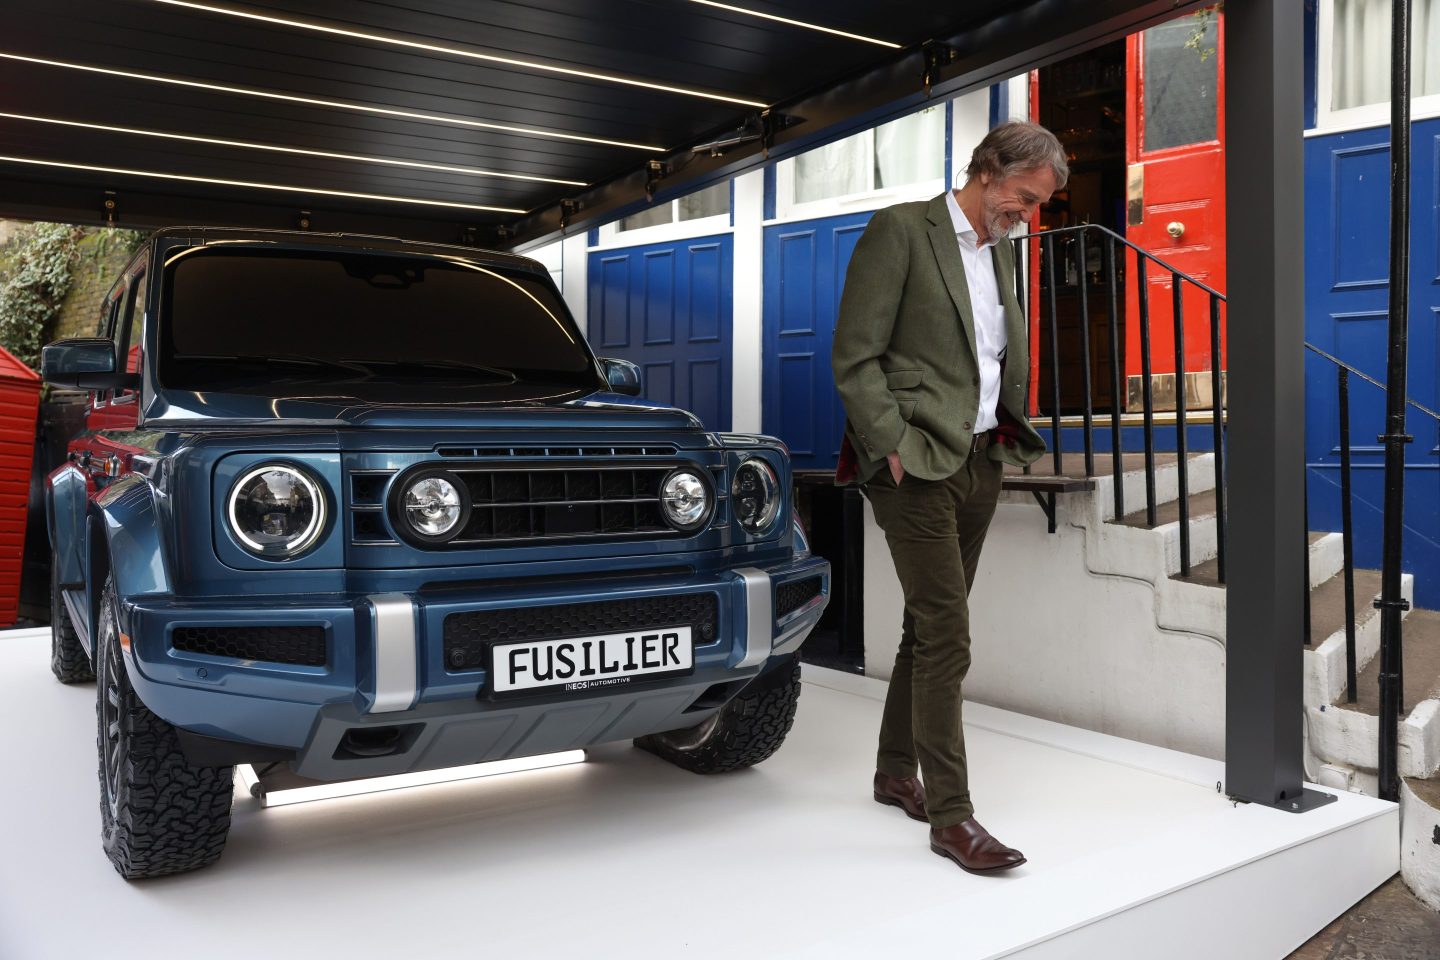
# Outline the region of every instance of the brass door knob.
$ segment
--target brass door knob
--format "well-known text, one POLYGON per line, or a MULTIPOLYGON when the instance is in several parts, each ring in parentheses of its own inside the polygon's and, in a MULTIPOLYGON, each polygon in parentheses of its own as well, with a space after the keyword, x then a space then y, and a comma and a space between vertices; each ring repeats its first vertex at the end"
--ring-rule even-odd
POLYGON ((1185 231, 1185 225, 1179 221, 1172 221, 1167 224, 1166 229, 1167 233, 1174 239, 1180 239, 1183 235, 1185 231))

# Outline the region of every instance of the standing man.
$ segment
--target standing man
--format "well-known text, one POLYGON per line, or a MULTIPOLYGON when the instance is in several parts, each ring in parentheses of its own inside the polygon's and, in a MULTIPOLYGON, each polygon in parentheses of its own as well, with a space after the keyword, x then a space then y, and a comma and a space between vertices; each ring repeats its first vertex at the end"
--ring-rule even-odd
POLYGON ((1029 222, 1069 175, 1063 148, 1053 134, 1037 124, 1012 120, 993 129, 971 155, 965 186, 929 201, 895 205, 874 214, 850 261, 834 339, 832 365, 848 420, 837 483, 858 479, 886 538, 904 594, 903 630, 883 715, 874 783, 875 800, 900 807, 914 819, 929 820, 931 849, 972 872, 998 872, 1023 864, 1025 856, 994 839, 976 820, 970 799, 961 716, 962 682, 971 663, 967 597, 999 493, 1004 463, 1023 465, 1040 458, 1046 447, 1026 419, 1029 350, 1026 322, 1015 295, 1015 250, 1005 237, 1016 224, 1029 222))

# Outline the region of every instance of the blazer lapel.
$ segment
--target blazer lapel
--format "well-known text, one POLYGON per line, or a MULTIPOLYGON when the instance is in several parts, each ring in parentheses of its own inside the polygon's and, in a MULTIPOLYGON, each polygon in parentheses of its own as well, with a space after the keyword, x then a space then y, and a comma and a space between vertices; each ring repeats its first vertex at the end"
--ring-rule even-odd
POLYGON ((942 279, 960 317, 961 327, 972 354, 978 364, 978 355, 970 297, 965 276, 964 264, 944 193, 931 201, 927 209, 927 217, 931 224, 928 233, 942 279))

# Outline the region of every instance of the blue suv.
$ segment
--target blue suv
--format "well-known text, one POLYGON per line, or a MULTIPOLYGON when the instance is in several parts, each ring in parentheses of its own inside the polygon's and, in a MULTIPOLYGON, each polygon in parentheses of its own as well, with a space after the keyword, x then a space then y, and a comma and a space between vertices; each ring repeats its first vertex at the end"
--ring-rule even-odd
POLYGON ((792 508, 788 451, 771 437, 710 433, 689 413, 643 401, 637 367, 594 356, 543 266, 520 256, 370 237, 174 227, 149 239, 102 304, 98 336, 47 345, 41 367, 49 384, 92 392, 84 429, 46 485, 53 558, 53 672, 62 683, 96 680, 104 850, 123 877, 151 877, 207 866, 221 855, 229 824, 234 763, 271 764, 316 781, 368 777, 554 752, 627 739, 688 770, 709 774, 749 766, 770 757, 790 730, 799 693, 797 651, 829 601, 829 564, 812 554, 792 508))

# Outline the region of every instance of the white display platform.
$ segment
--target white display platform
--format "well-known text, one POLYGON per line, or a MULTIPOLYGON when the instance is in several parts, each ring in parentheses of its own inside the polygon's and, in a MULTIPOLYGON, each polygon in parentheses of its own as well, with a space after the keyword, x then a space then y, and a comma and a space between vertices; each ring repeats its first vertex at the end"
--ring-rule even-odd
POLYGON ((698 778, 626 745, 598 746, 581 765, 268 809, 238 791, 228 849, 217 866, 183 876, 130 884, 118 878, 100 850, 93 684, 64 688, 48 672, 48 631, 0 632, 0 958, 104 958, 509 957, 866 957, 918 952, 950 958, 1281 958, 1398 870, 1397 807, 1352 794, 1303 816, 1228 802, 1215 791, 1222 764, 979 706, 967 706, 967 736, 978 816, 997 836, 1027 853, 1029 864, 998 878, 970 876, 928 850, 926 827, 870 799, 870 780, 884 683, 808 667, 796 726, 782 751, 755 769, 720 777, 698 778))

